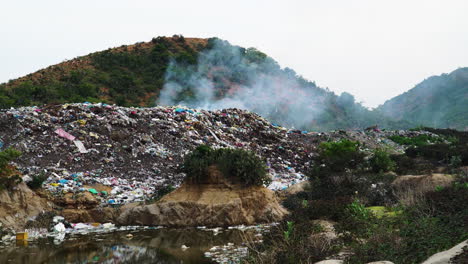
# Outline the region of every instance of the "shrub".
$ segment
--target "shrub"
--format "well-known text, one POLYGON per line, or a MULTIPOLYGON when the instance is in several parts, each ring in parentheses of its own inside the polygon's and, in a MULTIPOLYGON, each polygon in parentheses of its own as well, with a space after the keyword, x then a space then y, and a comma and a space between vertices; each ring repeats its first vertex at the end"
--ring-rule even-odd
POLYGON ((365 238, 369 237, 372 231, 370 229, 372 226, 372 220, 375 220, 375 218, 371 211, 365 208, 364 204, 362 204, 357 198, 351 203, 345 205, 341 218, 340 225, 338 225, 337 229, 342 232, 349 238, 357 237, 360 238, 365 238))
POLYGON ((33 176, 31 181, 27 183, 28 187, 34 190, 34 189, 38 189, 42 187, 43 182, 48 178, 46 174, 45 173, 41 173, 41 174, 33 176))
POLYGON ((338 221, 342 219, 344 211, 345 211, 347 206, 353 199, 349 196, 343 196, 338 198, 326 200, 328 199, 313 200, 309 201, 307 208, 304 208, 303 212, 296 212, 298 218, 303 217, 307 219, 319 219, 324 218, 333 220, 338 221))
POLYGON ((418 146, 422 146, 430 144, 439 142, 443 142, 443 138, 430 136, 431 135, 426 135, 422 134, 424 135, 420 135, 413 137, 405 137, 396 135, 394 136, 390 136, 389 139, 401 145, 418 146))
POLYGON ((468 152, 467 143, 454 145, 450 144, 439 143, 439 144, 428 145, 424 146, 416 147, 410 147, 405 151, 407 156, 412 158, 417 157, 422 157, 435 162, 443 162, 449 164, 452 157, 457 156, 460 160, 457 165, 468 165, 468 152))
POLYGON ((402 155, 391 155, 391 159, 395 162, 395 172, 400 175, 409 174, 414 174, 429 173, 433 170, 436 169, 437 163, 435 165, 433 162, 423 159, 419 158, 419 159, 412 158, 404 154, 402 155))
POLYGON ((322 231, 321 226, 312 224, 309 222, 300 220, 298 223, 284 219, 278 226, 272 228, 271 232, 264 234, 264 243, 251 246, 250 255, 240 263, 245 264, 249 263, 256 264, 264 263, 273 264, 285 264, 308 263, 313 263, 322 260, 326 257, 338 252, 340 248, 339 244, 332 243, 335 242, 327 239, 320 239, 322 237, 312 238, 311 235, 316 234, 322 231))
POLYGON ((317 160, 318 161, 326 165, 327 170, 330 170, 334 172, 342 172, 348 169, 355 169, 364 159, 364 154, 359 149, 359 142, 347 140, 342 140, 337 142, 324 142, 320 144, 319 149, 319 156, 317 160))
POLYGON ((21 152, 16 150, 12 148, 8 148, 3 151, 0 151, 0 173, 4 171, 9 162, 21 156, 21 152))
POLYGON ((428 192, 421 197, 422 202, 410 207, 404 207, 402 212, 391 218, 384 217, 367 221, 367 225, 360 225, 362 221, 347 217, 342 221, 340 226, 354 241, 349 244, 354 254, 347 259, 346 263, 365 263, 385 259, 397 263, 419 263, 433 254, 447 249, 468 238, 466 223, 468 223, 468 210, 464 204, 468 195, 468 188, 459 188, 455 183, 454 186, 446 187, 438 191, 428 192), (360 238, 364 234, 368 238, 365 242, 355 238, 360 238))
POLYGON ((260 186, 269 184, 271 180, 267 174, 266 166, 262 160, 252 152, 240 149, 233 149, 223 148, 215 150, 205 145, 201 145, 186 157, 183 166, 183 171, 187 174, 187 178, 197 183, 205 181, 208 174, 208 167, 214 165, 228 178, 235 182, 239 182, 245 185, 255 185, 260 186))
POLYGON ((373 155, 369 160, 369 164, 373 172, 378 173, 393 171, 396 167, 396 163, 391 159, 389 154, 385 151, 381 149, 376 149, 373 154, 373 155))
POLYGON ((312 194, 315 199, 326 197, 329 199, 336 196, 343 196, 352 195, 356 190, 358 183, 356 175, 352 172, 359 170, 364 161, 364 153, 359 148, 359 143, 357 142, 346 140, 342 140, 337 142, 324 142, 319 147, 319 153, 318 157, 314 159, 313 165, 308 173, 309 178, 311 182, 311 188, 314 190, 312 194))

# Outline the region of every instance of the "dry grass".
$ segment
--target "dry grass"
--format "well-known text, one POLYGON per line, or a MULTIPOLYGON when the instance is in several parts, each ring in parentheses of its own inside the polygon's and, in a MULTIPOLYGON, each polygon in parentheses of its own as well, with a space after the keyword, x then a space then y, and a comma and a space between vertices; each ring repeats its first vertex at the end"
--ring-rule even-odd
POLYGON ((406 206, 412 206, 420 204, 424 199, 424 194, 428 192, 433 191, 438 187, 444 187, 450 185, 454 179, 451 176, 442 174, 434 174, 432 175, 404 176, 407 177, 405 180, 398 180, 393 183, 395 191, 396 196, 401 205, 406 206))
MULTIPOLYGON (((244 239, 244 243, 249 249, 249 256, 243 260, 242 264, 286 264, 290 263, 299 264, 312 264, 324 259, 329 256, 337 252, 337 239, 329 239, 326 234, 321 232, 317 233, 313 231, 306 237, 295 239, 294 236, 288 240, 284 238, 281 226, 277 226, 271 229, 271 236, 268 240, 268 245, 256 243, 252 238, 246 237, 244 239)), ((299 233, 305 232, 301 230, 297 232, 299 233)))

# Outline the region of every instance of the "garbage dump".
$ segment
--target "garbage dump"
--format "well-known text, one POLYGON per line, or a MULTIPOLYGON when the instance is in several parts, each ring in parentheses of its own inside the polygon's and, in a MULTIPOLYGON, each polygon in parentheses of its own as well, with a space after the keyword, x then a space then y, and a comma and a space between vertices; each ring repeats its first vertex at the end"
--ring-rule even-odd
POLYGON ((305 174, 310 165, 311 158, 315 155, 318 146, 322 141, 347 138, 364 142, 369 149, 381 146, 390 146, 396 151, 402 151, 403 147, 386 138, 390 135, 427 132, 395 131, 381 131, 377 129, 365 131, 336 131, 324 133, 288 129, 269 122, 257 114, 238 109, 229 109, 210 111, 180 107, 127 108, 99 103, 83 103, 79 104, 50 105, 42 107, 25 107, 0 111, 0 148, 12 147, 20 150, 24 154, 15 162, 27 181, 38 175, 46 175, 47 179, 43 187, 54 195, 62 196, 66 193, 78 193, 89 192, 95 196, 102 205, 110 206, 149 200, 160 189, 170 185, 177 187, 185 177, 179 167, 183 160, 184 156, 200 144, 206 144, 216 148, 226 147, 247 149, 253 151, 265 160, 273 181, 268 188, 276 190, 286 189, 289 185, 305 180, 305 174), (99 190, 98 186, 106 186, 107 190, 99 190))

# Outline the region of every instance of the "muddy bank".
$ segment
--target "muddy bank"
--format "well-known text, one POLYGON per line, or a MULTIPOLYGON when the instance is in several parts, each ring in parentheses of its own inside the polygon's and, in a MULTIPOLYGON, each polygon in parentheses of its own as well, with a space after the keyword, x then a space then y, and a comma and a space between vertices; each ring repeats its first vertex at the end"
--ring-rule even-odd
POLYGON ((279 221, 287 212, 279 203, 273 191, 267 189, 262 187, 255 187, 241 188, 237 186, 222 188, 208 184, 202 186, 184 185, 155 204, 140 206, 124 211, 118 219, 118 224, 125 225, 152 225, 175 226, 226 226, 244 224, 249 225, 257 223, 265 223, 279 221))

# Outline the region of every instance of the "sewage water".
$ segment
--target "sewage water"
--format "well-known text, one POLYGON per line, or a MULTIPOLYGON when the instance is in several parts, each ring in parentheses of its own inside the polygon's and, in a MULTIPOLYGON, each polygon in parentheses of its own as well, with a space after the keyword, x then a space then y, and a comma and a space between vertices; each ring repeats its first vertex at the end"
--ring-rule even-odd
POLYGON ((110 233, 94 233, 83 235, 68 235, 60 244, 52 238, 43 238, 28 242, 17 242, 16 244, 0 246, 0 263, 30 263, 35 264, 50 263, 54 264, 71 263, 138 263, 175 264, 210 264, 215 262, 205 257, 204 253, 214 246, 221 246, 230 243, 241 245, 244 237, 253 235, 254 231, 228 230, 224 230, 216 235, 210 231, 195 229, 164 229, 157 229, 126 231, 117 231, 110 233), (127 238, 127 234, 132 234, 133 238, 127 238), (188 248, 182 249, 183 244, 188 248))

